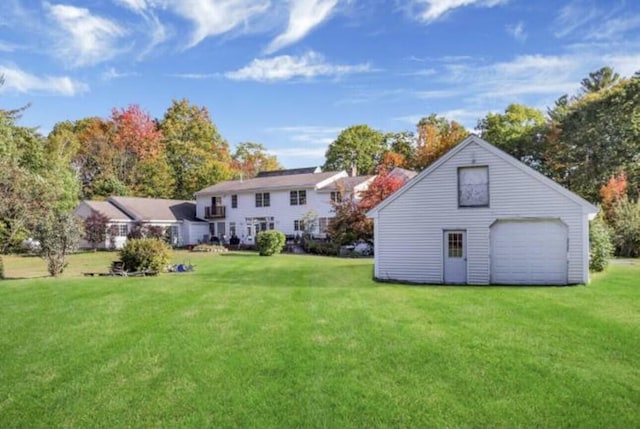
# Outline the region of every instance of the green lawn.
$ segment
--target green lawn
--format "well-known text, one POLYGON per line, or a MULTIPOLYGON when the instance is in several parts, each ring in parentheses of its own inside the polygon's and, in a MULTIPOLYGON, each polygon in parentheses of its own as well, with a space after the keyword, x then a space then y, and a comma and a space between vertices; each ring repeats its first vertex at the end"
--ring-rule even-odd
POLYGON ((423 287, 374 283, 372 279, 372 261, 287 255, 265 258, 250 254, 176 254, 176 262, 191 259, 196 265, 196 273, 165 274, 155 278, 84 278, 79 272, 105 270, 114 254, 100 253, 73 256, 68 274, 60 279, 43 278, 45 267, 37 258, 5 258, 7 275, 26 278, 0 282, 0 427, 549 427, 622 428, 640 427, 640 263, 614 264, 606 274, 597 275, 589 286, 557 288, 512 287, 423 287))

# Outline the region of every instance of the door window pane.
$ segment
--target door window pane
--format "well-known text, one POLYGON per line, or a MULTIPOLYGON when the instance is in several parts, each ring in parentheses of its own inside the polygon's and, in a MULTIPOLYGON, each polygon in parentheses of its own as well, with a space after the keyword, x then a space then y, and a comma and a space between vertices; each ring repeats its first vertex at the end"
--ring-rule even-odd
POLYGON ((448 258, 459 258, 463 257, 463 233, 448 233, 448 258))

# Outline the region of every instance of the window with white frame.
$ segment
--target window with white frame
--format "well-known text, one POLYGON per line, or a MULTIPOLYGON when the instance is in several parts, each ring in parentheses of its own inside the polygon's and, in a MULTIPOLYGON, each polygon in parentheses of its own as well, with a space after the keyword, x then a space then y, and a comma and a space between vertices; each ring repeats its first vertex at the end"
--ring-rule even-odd
POLYGON ((126 224, 118 224, 118 236, 121 237, 126 237, 128 234, 128 225, 126 224))
POLYGON ((343 202, 342 201, 342 193, 339 191, 332 191, 330 197, 332 202, 337 203, 343 202))
POLYGON ((319 219, 318 217, 319 227, 319 233, 322 234, 326 234, 328 230, 328 226, 330 221, 330 218, 324 217, 320 217, 319 219))
POLYGON ((487 166, 473 167, 460 167, 458 170, 458 199, 459 207, 489 207, 489 179, 487 166))
POLYGON ((306 190, 298 190, 294 191, 290 191, 290 205, 305 205, 306 203, 306 190))
POLYGON ((304 221, 302 220, 294 220, 294 231, 304 232, 304 221))
POLYGON ((270 193, 256 193, 255 196, 255 206, 258 207, 270 207, 270 193))
POLYGON ((234 195, 231 195, 231 208, 235 208, 234 209, 238 207, 238 197, 235 193, 234 195))

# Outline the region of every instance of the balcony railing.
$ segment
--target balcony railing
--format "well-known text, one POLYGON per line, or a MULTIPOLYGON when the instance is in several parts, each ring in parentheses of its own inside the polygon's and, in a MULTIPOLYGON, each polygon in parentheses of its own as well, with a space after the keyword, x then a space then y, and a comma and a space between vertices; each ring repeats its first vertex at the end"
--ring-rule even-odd
POLYGON ((210 207, 205 207, 205 219, 216 219, 225 218, 226 214, 225 206, 208 206, 210 207))

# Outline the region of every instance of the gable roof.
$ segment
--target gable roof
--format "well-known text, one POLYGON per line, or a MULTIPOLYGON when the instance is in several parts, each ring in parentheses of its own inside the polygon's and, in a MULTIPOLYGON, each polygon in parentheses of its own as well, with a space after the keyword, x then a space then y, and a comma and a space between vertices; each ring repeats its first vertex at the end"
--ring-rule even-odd
POLYGON ((430 166, 417 175, 414 179, 398 190, 367 213, 367 217, 376 217, 378 213, 430 174, 471 144, 476 144, 490 152, 538 181, 542 184, 563 195, 583 208, 584 212, 591 214, 597 213, 597 208, 586 200, 526 165, 505 152, 501 150, 475 135, 471 135, 450 150, 430 166))
POLYGON ((184 220, 193 221, 202 221, 196 217, 196 203, 193 201, 132 197, 109 197, 108 202, 114 205, 135 220, 149 222, 153 221, 166 222, 175 222, 184 220))
POLYGON ((395 167, 389 172, 389 176, 393 177, 397 177, 402 179, 405 181, 407 181, 413 178, 418 175, 418 173, 414 171, 406 169, 399 167, 395 167))
POLYGON ((306 168, 301 168, 281 170, 275 170, 258 172, 256 176, 257 178, 266 177, 278 176, 298 174, 318 173, 322 171, 317 167, 304 167, 306 168))
POLYGON ((130 221, 133 219, 131 217, 108 201, 92 201, 86 200, 82 202, 93 210, 109 218, 110 221, 130 221))
POLYGON ((332 182, 326 186, 322 187, 322 191, 330 191, 343 190, 348 192, 352 191, 357 186, 375 177, 376 176, 370 175, 366 175, 364 176, 354 176, 342 177, 332 182))
POLYGON ((267 191, 281 189, 308 188, 314 188, 323 182, 335 176, 341 176, 347 173, 341 172, 333 171, 331 172, 309 173, 282 175, 261 177, 245 180, 226 181, 210 186, 195 193, 196 196, 206 194, 216 194, 236 192, 246 192, 262 190, 267 191))

